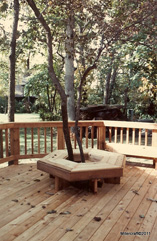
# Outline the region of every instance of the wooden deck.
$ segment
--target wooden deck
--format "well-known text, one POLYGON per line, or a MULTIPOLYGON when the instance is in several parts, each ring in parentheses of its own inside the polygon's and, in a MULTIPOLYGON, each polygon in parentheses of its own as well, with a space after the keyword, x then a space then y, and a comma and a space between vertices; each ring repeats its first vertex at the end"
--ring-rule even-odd
POLYGON ((139 240, 145 241, 146 240, 153 241, 157 240, 157 202, 154 201, 157 200, 157 171, 152 168, 147 168, 127 166, 124 172, 124 176, 121 180, 121 184, 106 184, 98 190, 98 193, 94 195, 86 190, 82 190, 72 187, 70 187, 55 194, 54 191, 54 180, 49 178, 49 175, 36 169, 36 164, 26 164, 22 165, 12 166, 0 169, 0 241, 7 241, 14 240, 18 241, 27 240, 37 241, 41 240, 50 241, 73 241, 71 240, 80 241, 95 241, 99 240, 114 241, 118 240, 122 241, 139 240), (122 235, 121 232, 125 232, 129 235, 122 235))

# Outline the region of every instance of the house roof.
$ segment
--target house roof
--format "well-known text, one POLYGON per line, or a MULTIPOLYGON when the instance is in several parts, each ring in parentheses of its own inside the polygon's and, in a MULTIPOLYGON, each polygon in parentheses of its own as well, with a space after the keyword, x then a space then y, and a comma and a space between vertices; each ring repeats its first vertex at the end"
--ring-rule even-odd
POLYGON ((15 88, 15 97, 24 97, 24 87, 21 85, 16 85, 15 88))

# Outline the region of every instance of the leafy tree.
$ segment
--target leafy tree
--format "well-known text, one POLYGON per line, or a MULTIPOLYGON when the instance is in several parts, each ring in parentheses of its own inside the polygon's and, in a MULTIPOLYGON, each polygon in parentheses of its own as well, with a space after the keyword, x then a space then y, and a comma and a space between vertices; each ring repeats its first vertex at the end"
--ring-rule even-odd
POLYGON ((28 3, 34 12, 36 16, 41 23, 43 27, 47 34, 47 39, 48 55, 48 59, 49 73, 50 77, 59 93, 61 97, 61 106, 63 121, 63 130, 67 147, 68 151, 68 155, 70 160, 73 160, 73 153, 71 144, 70 139, 70 135, 68 129, 67 107, 67 97, 61 85, 59 80, 56 75, 53 65, 52 43, 52 34, 50 28, 45 19, 35 4, 35 2, 33 1, 27 0, 28 3))
MULTIPOLYGON (((64 92, 59 83, 59 81, 56 77, 53 67, 52 58, 52 50, 51 46, 57 44, 58 46, 58 37, 56 43, 52 37, 52 31, 58 29, 57 21, 54 21, 52 25, 48 25, 49 16, 52 16, 52 12, 60 10, 59 20, 61 16, 63 16, 62 20, 63 26, 67 28, 70 24, 72 31, 68 40, 70 49, 65 48, 65 53, 69 56, 68 58, 69 70, 71 67, 72 73, 74 68, 73 63, 75 57, 77 64, 81 59, 84 70, 81 66, 80 77, 80 84, 78 90, 78 97, 76 117, 76 124, 78 119, 81 96, 82 89, 86 79, 90 72, 97 67, 97 63, 103 52, 107 54, 112 45, 118 43, 119 41, 124 42, 128 41, 133 38, 134 33, 139 31, 142 23, 143 25, 152 15, 154 5, 154 1, 144 1, 140 2, 130 1, 109 1, 88 1, 84 3, 78 0, 72 1, 51 1, 47 2, 47 6, 43 8, 44 1, 40 1, 40 9, 35 5, 35 1, 27 0, 27 1, 35 13, 37 18, 42 24, 48 35, 49 65, 49 71, 51 78, 59 92, 62 100, 62 110, 67 108, 65 103, 69 97, 64 92), (87 28, 82 29, 83 23, 87 28), (85 52, 84 44, 87 47, 85 52), (81 58, 81 53, 84 57, 81 58)), ((59 38, 62 39, 62 46, 67 42, 63 40, 63 36, 67 41, 66 35, 61 34, 59 38)), ((63 116, 63 122, 66 114, 63 110, 62 114, 63 116)), ((69 74, 69 81, 72 79, 69 74)), ((114 70, 116 76, 116 67, 114 70)))
POLYGON ((114 62, 113 59, 113 55, 109 56, 103 57, 100 63, 99 72, 99 87, 96 87, 101 91, 98 95, 102 97, 105 90, 106 92, 105 83, 109 79, 110 81, 109 86, 108 97, 111 89, 112 90, 109 99, 109 103, 112 104, 119 103, 125 105, 125 107, 130 108, 135 110, 135 114, 150 112, 152 113, 152 116, 155 115, 156 97, 156 63, 155 54, 152 48, 136 42, 127 42, 129 43, 116 45, 116 51, 114 55, 114 62), (115 82, 113 87, 112 85, 112 77, 116 77, 115 82), (116 68, 116 76, 114 75, 114 71, 110 72, 113 67, 116 68), (151 109, 149 107, 151 103, 151 109), (112 65, 110 64, 112 60, 112 65), (106 66, 106 68, 103 67, 106 66))
POLYGON ((2 59, 1 58, 0 67, 0 96, 6 96, 8 93, 8 70, 9 72, 8 67, 8 63, 2 59))
POLYGON ((132 100, 134 103, 135 108, 135 113, 140 117, 142 117, 142 115, 148 115, 152 117, 157 117, 156 112, 157 114, 157 89, 156 78, 157 74, 156 67, 157 63, 156 61, 156 57, 155 53, 151 50, 144 46, 140 46, 137 48, 136 55, 136 59, 132 65, 132 72, 133 72, 131 80, 132 82, 136 83, 137 92, 133 92, 138 94, 137 95, 133 94, 132 95, 132 100))
MULTIPOLYGON (((32 95, 36 97, 37 98, 36 103, 36 107, 39 113, 40 113, 40 117, 44 120, 56 120, 61 118, 60 115, 61 113, 59 112, 60 108, 60 100, 58 97, 58 93, 57 93, 55 88, 52 84, 52 82, 49 76, 49 75, 46 63, 42 65, 39 65, 35 66, 31 72, 33 71, 34 72, 35 70, 35 74, 31 75, 33 77, 29 77, 29 80, 25 87, 25 95, 28 96, 32 95)), ((55 70, 59 73, 57 74, 60 75, 60 74, 59 70, 55 70)))

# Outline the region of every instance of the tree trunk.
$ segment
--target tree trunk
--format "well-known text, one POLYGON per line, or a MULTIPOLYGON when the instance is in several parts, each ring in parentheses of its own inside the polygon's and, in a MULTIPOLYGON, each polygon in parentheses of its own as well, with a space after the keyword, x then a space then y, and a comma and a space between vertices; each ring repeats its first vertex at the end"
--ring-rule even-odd
POLYGON ((105 88, 104 93, 104 99, 103 104, 108 104, 109 102, 109 94, 110 84, 112 69, 112 67, 110 67, 109 70, 106 80, 105 88))
POLYGON ((74 24, 74 17, 72 11, 68 17, 66 31, 66 36, 65 49, 66 53, 65 62, 65 92, 67 96, 67 101, 68 119, 71 120, 75 120, 75 108, 74 89, 74 30, 73 32, 74 24))
POLYGON ((47 84, 46 88, 47 92, 48 106, 49 112, 51 112, 51 104, 49 90, 49 85, 47 84))
POLYGON ((56 110, 56 97, 57 91, 56 88, 53 96, 52 95, 52 89, 51 92, 51 112, 54 112, 52 111, 56 110))
POLYGON ((128 96, 128 90, 129 90, 127 86, 126 89, 124 91, 124 99, 125 113, 124 114, 127 119, 127 110, 128 96))
POLYGON ((115 67, 113 71, 113 73, 111 78, 109 90, 108 99, 108 104, 110 104, 110 102, 112 94, 113 89, 116 81, 117 71, 118 67, 115 67))
POLYGON ((68 153, 68 159, 72 161, 74 160, 73 155, 72 145, 71 145, 69 129, 68 124, 67 105, 67 96, 64 91, 61 85, 59 80, 56 75, 53 67, 53 63, 52 44, 52 38, 51 31, 43 16, 38 9, 35 4, 33 0, 27 0, 28 3, 34 12, 37 18, 40 22, 45 30, 47 34, 47 40, 48 58, 48 68, 50 76, 51 79, 61 98, 61 107, 63 123, 63 131, 67 149, 68 153))
POLYGON ((9 84, 9 88, 8 105, 8 121, 10 122, 14 122, 15 103, 15 74, 16 56, 16 44, 17 34, 17 30, 19 15, 19 2, 18 0, 14 0, 14 15, 13 26, 11 42, 10 47, 10 57, 9 55, 10 63, 10 71, 9 84))
MULTIPOLYGON (((80 53, 80 57, 79 64, 81 63, 81 69, 82 67, 84 72, 85 71, 86 65, 85 65, 84 50, 85 47, 81 42, 79 48, 80 53)), ((87 105, 87 99, 88 99, 87 95, 87 91, 85 87, 86 87, 86 80, 85 78, 84 83, 82 87, 82 92, 81 105, 82 103, 84 107, 85 106, 87 105)), ((80 35, 83 35, 83 27, 81 23, 80 22, 80 26, 78 22, 80 33, 80 35)))

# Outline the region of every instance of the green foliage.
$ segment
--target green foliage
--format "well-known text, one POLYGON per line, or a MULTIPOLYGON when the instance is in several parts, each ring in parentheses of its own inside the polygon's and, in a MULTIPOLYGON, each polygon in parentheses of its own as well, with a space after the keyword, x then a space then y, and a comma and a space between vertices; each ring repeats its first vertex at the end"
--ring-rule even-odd
MULTIPOLYGON (((60 99, 58 95, 54 86, 53 85, 51 80, 49 76, 48 69, 46 64, 41 64, 43 65, 36 65, 32 70, 32 72, 36 72, 30 76, 29 81, 26 85, 25 88, 25 95, 28 96, 35 96, 37 99, 35 103, 36 107, 36 109, 39 113, 41 118, 44 120, 55 120, 60 118, 60 99)), ((56 66, 56 72, 60 69, 57 70, 57 64, 56 66)), ((57 75, 60 75, 59 71, 57 75)))
POLYGON ((0 10, 1 12, 5 12, 8 8, 8 5, 6 1, 2 0, 0 4, 0 10))
POLYGON ((15 112, 18 113, 31 113, 36 112, 36 108, 29 100, 29 98, 25 98, 21 101, 17 101, 16 99, 15 104, 15 112))
MULTIPOLYGON (((116 81, 112 90, 112 95, 110 99, 110 103, 113 104, 119 103, 125 105, 125 95, 127 92, 127 109, 134 109, 134 112, 137 118, 147 114, 156 119, 157 108, 157 95, 156 74, 157 76, 156 67, 156 59, 154 51, 149 47, 142 42, 141 43, 142 38, 141 36, 140 43, 135 45, 136 41, 134 42, 129 42, 121 46, 121 42, 114 47, 114 60, 112 55, 108 55, 102 58, 100 63, 98 77, 99 75, 99 84, 100 88, 98 92, 99 96, 103 96, 103 92, 105 88, 106 78, 112 62, 112 67, 118 66, 118 73, 116 77, 116 81)), ((145 39, 145 36, 142 37, 145 39)))
POLYGON ((8 102, 7 97, 1 97, 0 95, 0 113, 6 113, 7 112, 7 108, 8 102))
POLYGON ((8 93, 8 66, 7 62, 3 61, 3 59, 1 59, 0 66, 0 96, 6 96, 8 93))

